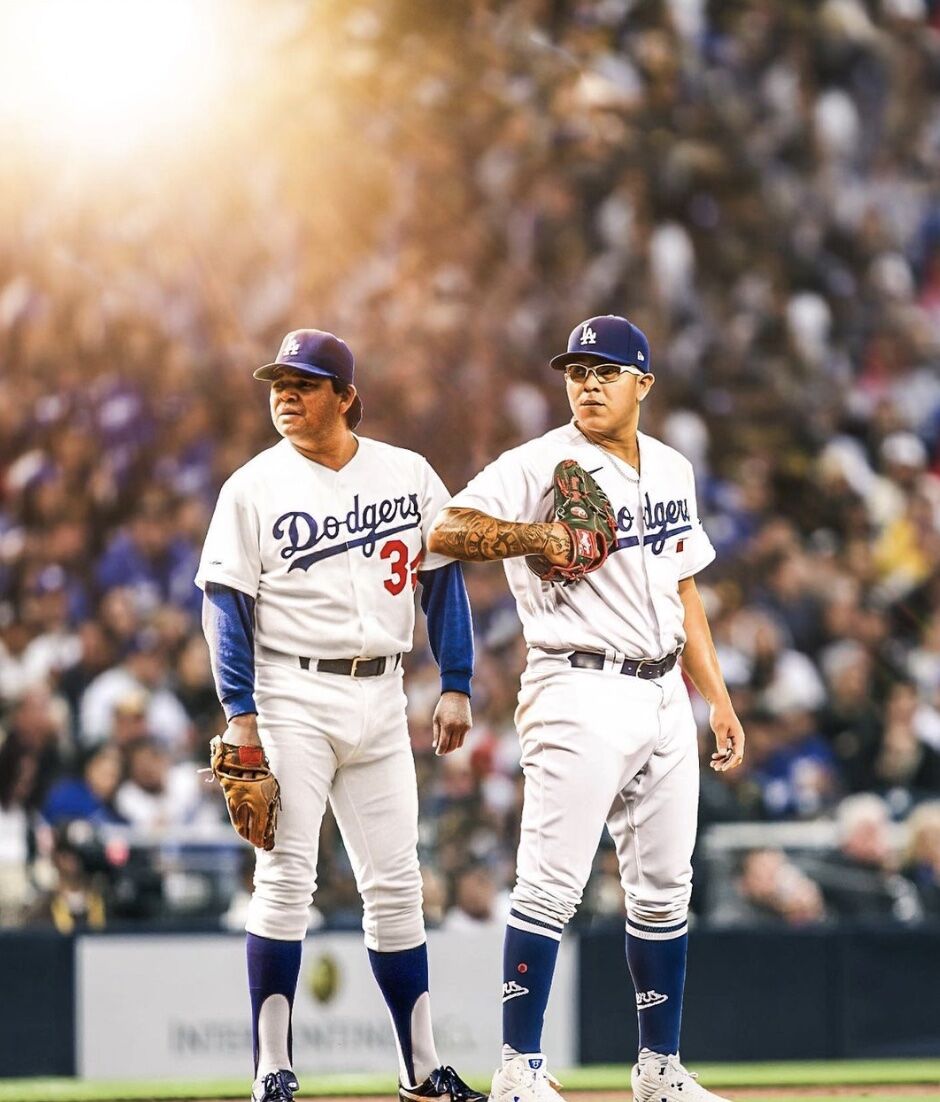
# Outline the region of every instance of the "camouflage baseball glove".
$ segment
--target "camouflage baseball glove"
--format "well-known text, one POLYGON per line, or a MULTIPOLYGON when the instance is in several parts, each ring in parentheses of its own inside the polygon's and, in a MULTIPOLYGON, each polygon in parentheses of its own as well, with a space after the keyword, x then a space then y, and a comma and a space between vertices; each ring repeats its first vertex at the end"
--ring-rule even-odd
POLYGON ((564 565, 555 565, 542 555, 527 556, 527 563, 532 571, 544 581, 551 583, 560 582, 566 585, 576 582, 603 564, 616 543, 617 522, 609 500, 592 476, 573 459, 565 459, 556 466, 553 477, 554 495, 553 520, 562 523, 568 531, 572 548, 570 561, 564 565))
POLYGON ((271 770, 262 746, 236 746, 224 742, 219 735, 210 741, 210 766, 212 774, 222 787, 231 821, 236 831, 256 848, 273 849, 278 813, 281 805, 279 785, 271 770))

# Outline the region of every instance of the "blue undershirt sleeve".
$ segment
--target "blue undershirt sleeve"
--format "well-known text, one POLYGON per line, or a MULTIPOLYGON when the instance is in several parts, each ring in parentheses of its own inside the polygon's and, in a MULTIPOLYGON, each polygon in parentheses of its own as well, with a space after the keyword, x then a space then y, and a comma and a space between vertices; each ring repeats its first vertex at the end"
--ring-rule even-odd
POLYGON ((418 576, 422 584, 421 605, 427 619, 427 629, 430 646, 441 673, 442 692, 455 691, 470 695, 470 683, 473 671, 473 637, 470 607, 460 562, 451 562, 437 569, 419 572, 418 576))
POLYGON ((239 715, 257 712, 253 694, 254 688, 254 598, 234 588, 216 582, 206 582, 204 592, 202 614, 203 629, 210 653, 210 662, 218 696, 227 720, 239 715))

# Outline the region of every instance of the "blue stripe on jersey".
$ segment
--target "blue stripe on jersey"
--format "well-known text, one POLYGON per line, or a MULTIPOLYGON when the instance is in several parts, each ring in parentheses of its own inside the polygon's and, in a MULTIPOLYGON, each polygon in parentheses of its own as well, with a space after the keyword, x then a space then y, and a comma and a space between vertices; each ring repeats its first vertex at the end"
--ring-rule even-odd
POLYGON ((334 545, 321 551, 311 553, 294 560, 288 568, 288 572, 298 569, 306 570, 309 566, 318 561, 338 555, 367 544, 373 544, 380 539, 420 527, 420 517, 414 521, 383 531, 369 532, 366 536, 334 545))
POLYGON ((254 599, 241 591, 219 583, 207 582, 204 591, 202 614, 203 629, 210 653, 210 660, 218 696, 228 721, 237 715, 257 712, 253 694, 254 688, 254 599))
POLYGON ((474 657, 471 612, 460 562, 452 562, 437 569, 420 571, 418 576, 422 584, 421 605, 427 619, 427 630, 430 647, 441 672, 442 691, 457 691, 470 696, 470 682, 472 677, 474 657))
MULTIPOLYGON (((645 545, 654 544, 660 544, 674 536, 679 535, 692 530, 692 524, 659 532, 650 533, 645 536, 643 541, 645 545)), ((638 536, 629 536, 618 539, 611 553, 628 548, 638 546, 640 542, 638 536)))

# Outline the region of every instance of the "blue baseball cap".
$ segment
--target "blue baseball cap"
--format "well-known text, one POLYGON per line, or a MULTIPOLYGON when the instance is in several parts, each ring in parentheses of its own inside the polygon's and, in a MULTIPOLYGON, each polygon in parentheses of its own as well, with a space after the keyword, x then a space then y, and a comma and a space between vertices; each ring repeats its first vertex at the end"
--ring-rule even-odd
MULTIPOLYGON (((354 357, 348 345, 334 334, 316 329, 300 329, 289 332, 283 339, 274 361, 253 371, 254 378, 264 381, 271 381, 278 377, 278 368, 289 368, 310 376, 334 378, 348 385, 354 385, 354 357)), ((362 403, 357 395, 345 416, 350 428, 355 428, 362 416, 362 403)))
POLYGON ((591 318, 581 323, 572 330, 568 340, 567 352, 554 357, 550 362, 552 369, 563 370, 569 363, 578 362, 613 363, 636 368, 643 373, 651 372, 651 358, 648 340, 643 332, 626 318, 615 315, 604 315, 591 318))

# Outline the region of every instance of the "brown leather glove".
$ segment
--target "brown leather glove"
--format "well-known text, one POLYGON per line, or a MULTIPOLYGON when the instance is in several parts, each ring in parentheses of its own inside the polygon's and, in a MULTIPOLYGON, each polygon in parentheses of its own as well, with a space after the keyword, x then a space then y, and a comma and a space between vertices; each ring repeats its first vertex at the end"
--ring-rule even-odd
POLYGON ((279 785, 271 770, 262 746, 237 746, 225 743, 219 735, 210 741, 210 765, 212 773, 222 787, 231 821, 237 833, 256 847, 271 851, 274 847, 278 813, 281 805, 279 785))
POLYGON ((554 564, 543 555, 528 556, 526 561, 532 571, 544 581, 568 585, 576 582, 602 565, 616 544, 617 521, 609 500, 594 478, 573 459, 565 459, 556 466, 553 477, 554 493, 553 520, 562 523, 568 531, 571 542, 571 557, 569 563, 562 565, 554 564))

